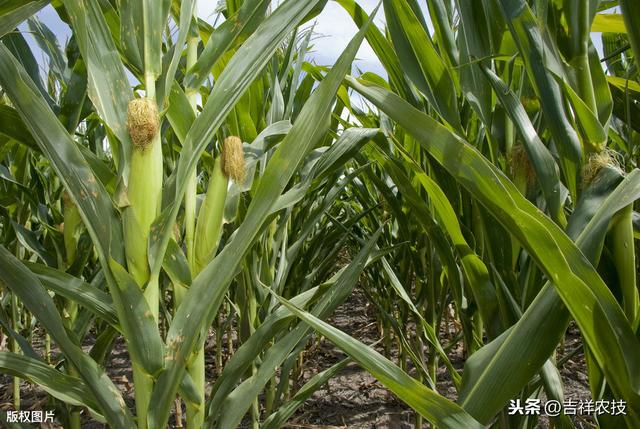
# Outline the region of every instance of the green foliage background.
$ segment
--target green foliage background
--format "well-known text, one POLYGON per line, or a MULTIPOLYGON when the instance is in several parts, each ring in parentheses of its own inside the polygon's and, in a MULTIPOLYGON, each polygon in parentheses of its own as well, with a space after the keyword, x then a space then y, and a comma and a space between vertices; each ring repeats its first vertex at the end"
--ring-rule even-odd
MULTIPOLYGON (((426 422, 440 428, 537 427, 537 417, 508 415, 508 400, 542 396, 562 402, 564 393, 556 351, 572 321, 579 328, 593 400, 626 400, 625 416, 597 416, 595 426, 640 428, 640 362, 638 264, 640 173, 640 3, 632 0, 428 0, 425 15, 418 0, 383 0, 371 17, 353 0, 335 0, 361 29, 330 68, 308 61, 313 42, 308 24, 326 7, 327 0, 285 0, 277 6, 266 0, 226 0, 219 4, 225 21, 213 25, 197 17, 195 0, 2 0, 0 6, 0 324, 11 348, 0 352, 0 371, 14 377, 14 407, 20 407, 20 378, 41 386, 64 427, 77 428, 91 418, 115 428, 166 428, 176 397, 185 403, 187 428, 233 428, 245 421, 253 427, 281 428, 307 398, 350 362, 356 362, 416 412, 416 428, 426 422), (326 323, 333 312, 358 286, 376 310, 384 354, 326 323), (117 336, 123 336, 133 365, 136 410, 131 410, 104 370, 117 336), (349 357, 297 388, 295 381, 304 365, 304 352, 318 335, 327 338, 349 357), (131 143, 129 107, 135 97, 157 105, 159 128, 145 151, 131 143), (242 140, 247 175, 242 184, 230 180, 223 167, 229 136, 242 140), (353 59, 366 39, 389 77, 352 71, 353 59), (65 46, 35 15, 49 4, 74 33, 65 46), (204 373, 204 342, 211 332, 216 342, 216 375, 204 373), (438 371, 443 366, 458 392, 455 403, 437 391, 438 371), (17 27, 25 21, 48 60, 43 67, 17 27), (455 369, 448 352, 461 343, 465 359, 463 371, 455 369), (591 32, 602 32, 604 58, 598 57, 591 32), (236 350, 223 343, 224 333, 237 333, 236 350), (44 350, 33 350, 38 331, 46 333, 44 350), (458 326, 454 339, 441 334, 442 326, 458 326), (386 29, 371 23, 374 15, 385 17, 386 29)), ((577 423, 564 414, 551 420, 554 427, 574 427, 577 423)))

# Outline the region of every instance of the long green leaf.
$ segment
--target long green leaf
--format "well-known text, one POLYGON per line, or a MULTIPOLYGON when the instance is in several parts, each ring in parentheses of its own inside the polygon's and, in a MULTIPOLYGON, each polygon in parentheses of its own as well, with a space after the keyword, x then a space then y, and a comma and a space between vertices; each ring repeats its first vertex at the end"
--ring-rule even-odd
POLYGON ((198 88, 204 81, 211 72, 215 64, 222 56, 233 44, 243 32, 255 27, 263 18, 267 8, 270 2, 266 0, 245 0, 242 4, 241 8, 236 13, 214 30, 198 60, 194 66, 188 71, 185 77, 185 83, 188 88, 198 88))
POLYGON ((127 335, 128 349, 134 362, 142 366, 148 374, 153 376, 158 374, 164 366, 163 357, 164 346, 158 329, 157 322, 153 315, 146 298, 133 277, 117 262, 111 259, 110 267, 120 291, 121 297, 125 310, 119 319, 127 335))
POLYGON ((171 94, 165 94, 166 91, 172 88, 176 72, 178 68, 179 62, 182 55, 184 46, 190 33, 192 22, 194 18, 194 12, 196 8, 196 4, 195 0, 185 0, 181 2, 180 15, 179 30, 177 39, 173 48, 173 54, 171 58, 170 65, 163 78, 161 89, 158 92, 158 98, 161 99, 171 94))
POLYGON ((480 67, 494 89, 496 94, 524 141, 524 146, 540 184, 552 217, 558 224, 562 225, 566 222, 564 217, 560 178, 557 165, 552 155, 540 139, 524 108, 518 99, 498 76, 486 67, 480 67))
MULTIPOLYGON (((159 76, 162 71, 162 58, 163 36, 169 13, 171 0, 142 0, 143 24, 143 58, 145 75, 150 75, 155 79, 159 76)), ((182 46, 177 46, 178 51, 182 50, 182 46)), ((186 31, 182 27, 179 31, 186 31)))
POLYGON ((91 311, 91 312, 118 329, 118 320, 111 297, 106 293, 66 273, 40 264, 25 262, 25 264, 40 280, 46 288, 65 298, 77 303, 91 311))
POLYGON ((143 42, 143 32, 139 31, 140 25, 143 21, 142 1, 138 0, 120 0, 119 4, 120 26, 120 43, 122 50, 128 61, 132 65, 140 71, 143 71, 143 56, 142 52, 143 42))
POLYGON ((437 52, 428 34, 408 4, 406 0, 384 0, 385 12, 392 40, 405 71, 409 77, 449 125, 456 130, 461 131, 456 92, 456 87, 447 66, 437 52))
MULTIPOLYGON (((491 92, 489 84, 483 79, 480 67, 490 67, 490 35, 488 29, 485 4, 488 2, 480 1, 471 2, 456 0, 461 20, 459 27, 460 35, 458 39, 460 55, 460 81, 463 93, 480 118, 486 126, 490 126, 491 92)), ((502 22, 496 17, 491 17, 492 25, 499 26, 502 22)))
POLYGON ((634 53, 635 62, 637 67, 640 68, 640 3, 633 0, 620 0, 619 2, 621 8, 628 37, 634 53))
POLYGON ((44 389, 50 395, 68 404, 79 406, 86 407, 95 415, 100 415, 99 408, 92 392, 86 387, 81 379, 64 374, 45 363, 35 359, 9 352, 2 351, 0 354, 0 369, 4 372, 29 381, 36 384, 44 389))
POLYGON ((0 5, 0 38, 9 32, 14 30, 18 25, 32 16, 48 4, 49 4, 50 0, 5 0, 0 5))

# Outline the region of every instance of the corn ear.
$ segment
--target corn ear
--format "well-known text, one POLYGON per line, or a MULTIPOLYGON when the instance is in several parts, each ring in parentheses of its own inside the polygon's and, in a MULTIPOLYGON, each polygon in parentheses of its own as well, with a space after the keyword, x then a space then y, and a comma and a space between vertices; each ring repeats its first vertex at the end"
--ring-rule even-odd
POLYGON ((72 264, 76 257, 78 240, 83 225, 79 210, 71 198, 65 191, 63 194, 64 210, 63 208, 64 224, 63 233, 66 255, 66 260, 68 267, 72 264))
POLYGON ((196 275, 213 257, 217 249, 221 233, 225 203, 230 179, 237 183, 245 181, 246 169, 241 138, 234 136, 230 136, 225 139, 220 157, 216 157, 205 199, 200 210, 196 228, 195 247, 194 252, 195 256, 194 265, 196 275))
POLYGON ((636 276, 637 276, 634 239, 633 222, 633 205, 629 205, 618 213, 612 226, 612 252, 616 265, 623 302, 623 309, 630 323, 633 324, 638 316, 638 309, 640 301, 638 292, 636 276))
MULTIPOLYGON (((131 153, 128 195, 130 206, 125 209, 124 222, 125 250, 129 272, 140 287, 145 288, 144 297, 155 320, 159 319, 159 290, 158 277, 150 278, 150 268, 148 260, 148 241, 151 225, 160 212, 162 196, 163 162, 160 133, 160 122, 155 97, 155 83, 151 75, 147 73, 145 79, 147 98, 131 100, 128 107, 127 126, 133 145, 131 153)), ((147 411, 154 382, 153 378, 144 372, 139 362, 132 361, 134 383, 136 387, 135 397, 139 429, 147 428, 147 411)))
POLYGON ((130 205, 125 211, 124 221, 125 239, 125 248, 129 270, 141 288, 149 279, 148 251, 147 247, 149 232, 152 223, 158 215, 160 209, 162 186, 162 152, 158 129, 158 112, 153 101, 145 99, 143 101, 133 100, 129 106, 127 125, 134 145, 131 156, 130 165, 131 166, 128 187, 128 197, 130 205))
MULTIPOLYGON (((76 258, 77 252, 78 241, 83 225, 79 210, 67 192, 65 191, 62 196, 64 204, 64 209, 63 214, 64 218, 63 229, 63 236, 65 248, 66 261, 67 267, 71 266, 76 258)), ((78 306, 76 302, 70 301, 65 304, 65 312, 67 316, 66 323, 70 323, 76 318, 78 311, 78 306)))
POLYGON ((206 195, 199 212, 196 228, 194 253, 195 255, 195 274, 199 273, 204 266, 211 260, 214 255, 218 245, 222 228, 224 208, 227 192, 229 182, 229 178, 224 174, 220 157, 214 160, 214 167, 212 171, 206 195))

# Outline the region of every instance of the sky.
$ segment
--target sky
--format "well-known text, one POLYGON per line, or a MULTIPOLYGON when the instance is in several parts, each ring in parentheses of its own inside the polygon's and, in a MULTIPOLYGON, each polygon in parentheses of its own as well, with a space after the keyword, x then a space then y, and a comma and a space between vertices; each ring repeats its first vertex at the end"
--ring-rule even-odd
MULTIPOLYGON (((311 24, 315 24, 315 35, 312 40, 313 48, 310 56, 319 65, 332 65, 358 30, 350 17, 341 6, 330 0, 323 11, 311 24)), ((64 41, 70 37, 70 28, 60 20, 51 6, 46 6, 38 15, 39 19, 64 41)), ((365 40, 357 55, 356 66, 362 70, 375 72, 387 76, 368 43, 365 40)), ((197 11, 199 17, 211 23, 215 21, 216 17, 217 0, 198 0, 197 11)), ((370 14, 377 4, 379 0, 359 0, 359 4, 370 14)), ((379 10, 378 17, 374 20, 381 28, 384 24, 383 12, 379 10)), ((25 29, 24 24, 20 29, 25 29)))
MULTIPOLYGON (((309 58, 320 65, 332 65, 356 33, 358 29, 346 11, 334 1, 329 1, 321 14, 308 25, 314 25, 315 35, 312 39, 312 50, 309 58)), ((363 72, 370 71, 386 77, 385 71, 369 45, 365 39, 358 53, 354 65, 363 72)), ((39 14, 40 20, 58 35, 63 42, 70 37, 70 29, 57 16, 51 6, 47 6, 39 14)), ((197 10, 199 17, 212 23, 216 18, 216 10, 219 0, 198 0, 197 10)), ((379 0, 358 0, 359 5, 368 13, 372 12, 379 0)), ((384 28, 384 12, 380 10, 374 21, 380 28, 384 28)), ((602 53, 602 47, 600 34, 593 33, 593 39, 597 49, 602 53)), ((273 0, 275 6, 279 0, 273 0)), ((420 2, 421 6, 427 3, 420 2)), ((26 28, 24 24, 21 29, 26 28)), ((35 44, 31 42, 32 48, 35 44)), ((39 59, 38 53, 35 57, 39 59)))

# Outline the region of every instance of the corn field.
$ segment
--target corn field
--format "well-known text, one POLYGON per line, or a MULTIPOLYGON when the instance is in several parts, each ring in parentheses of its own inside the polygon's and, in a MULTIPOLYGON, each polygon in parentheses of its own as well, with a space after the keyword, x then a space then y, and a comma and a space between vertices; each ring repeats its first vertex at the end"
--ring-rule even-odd
MULTIPOLYGON (((406 411, 401 427, 455 429, 490 428, 640 428, 640 315, 638 246, 640 235, 640 3, 636 0, 381 0, 373 10, 359 0, 221 0, 212 19, 200 18, 197 0, 0 0, 0 427, 40 427, 15 417, 17 412, 38 410, 55 416, 46 428, 303 428, 338 427, 304 420, 306 406, 329 392, 330 383, 351 371, 362 371, 406 411), (358 30, 332 65, 316 62, 314 23, 327 7, 338 7, 358 30), (46 7, 72 30, 65 39, 37 18, 46 7), (356 54, 368 43, 383 72, 359 69, 356 54), (577 399, 611 405, 606 412, 569 410, 577 399), (365 311, 370 337, 350 326, 359 310, 365 311), (126 387, 113 370, 116 357, 125 354, 126 387), (569 389, 579 371, 585 376, 582 398, 569 389), (318 352, 328 347, 336 353, 331 359, 318 352), (337 324, 337 313, 346 314, 346 323, 337 324)), ((384 427, 346 422, 339 427, 384 427)))

